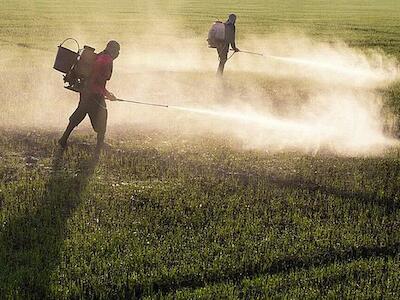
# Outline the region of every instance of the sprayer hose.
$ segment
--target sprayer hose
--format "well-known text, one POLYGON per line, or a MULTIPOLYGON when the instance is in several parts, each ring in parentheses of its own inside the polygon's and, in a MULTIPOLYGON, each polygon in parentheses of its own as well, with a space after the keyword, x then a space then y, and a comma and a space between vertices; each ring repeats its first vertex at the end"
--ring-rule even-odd
POLYGON ((233 52, 227 59, 227 61, 233 57, 233 55, 237 52, 233 52))

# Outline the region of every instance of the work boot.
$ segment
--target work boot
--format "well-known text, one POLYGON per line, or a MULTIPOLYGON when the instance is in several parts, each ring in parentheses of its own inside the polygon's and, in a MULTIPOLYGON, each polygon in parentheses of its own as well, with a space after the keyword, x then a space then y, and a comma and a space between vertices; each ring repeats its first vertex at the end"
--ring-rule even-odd
POLYGON ((96 152, 100 152, 102 148, 103 148, 105 143, 104 142, 105 134, 101 133, 98 133, 97 135, 97 139, 96 152))
POLYGON ((217 71, 217 75, 218 77, 222 77, 223 75, 225 65, 226 61, 222 60, 220 60, 219 65, 217 71))
POLYGON ((67 139, 66 139, 63 137, 59 139, 58 142, 59 146, 63 149, 65 149, 67 146, 67 139))
POLYGON ((72 131, 75 127, 75 126, 70 123, 72 122, 70 122, 67 127, 61 138, 58 141, 58 143, 64 150, 67 146, 67 141, 72 131))

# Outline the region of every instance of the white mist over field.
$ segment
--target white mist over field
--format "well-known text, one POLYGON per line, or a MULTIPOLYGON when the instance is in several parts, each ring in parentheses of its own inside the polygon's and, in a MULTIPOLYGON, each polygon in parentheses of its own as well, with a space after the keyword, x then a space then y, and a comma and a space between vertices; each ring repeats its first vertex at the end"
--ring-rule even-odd
MULTIPOLYGON (((224 77, 221 81, 215 75, 218 62, 216 50, 207 48, 204 36, 185 38, 161 37, 138 36, 134 43, 121 40, 121 55, 114 63, 114 74, 107 87, 120 98, 164 104, 169 104, 169 108, 148 107, 125 103, 108 103, 110 132, 115 128, 131 128, 136 126, 188 135, 214 135, 235 138, 247 148, 255 148, 269 151, 291 149, 315 152, 324 149, 346 155, 366 154, 380 151, 394 142, 384 134, 384 128, 391 124, 391 116, 381 114, 382 100, 380 91, 398 78, 398 66, 396 61, 379 51, 363 51, 351 48, 339 41, 332 43, 319 42, 303 35, 286 33, 266 36, 253 36, 243 40, 237 39, 239 49, 262 52, 264 57, 237 52, 226 64, 224 77)), ((28 60, 5 59, 1 61, 0 72, 5 75, 0 84, 4 106, 2 124, 6 126, 24 125, 38 127, 56 127, 62 129, 67 125, 68 118, 78 104, 78 95, 62 88, 62 75, 51 68, 56 54, 58 41, 55 41, 54 49, 47 51, 36 49, 23 49, 30 55, 28 60)), ((98 45, 90 44, 90 36, 82 35, 85 39, 80 42, 96 47, 96 51, 101 51, 106 43, 98 45)), ((8 57, 3 52, 1 57, 8 57)))
POLYGON ((124 103, 115 108, 115 112, 121 119, 113 119, 119 124, 140 119, 159 128, 175 128, 186 133, 227 135, 236 137, 248 147, 270 150, 297 149, 316 152, 322 148, 344 154, 368 153, 382 150, 393 142, 385 136, 384 129, 390 117, 381 114, 382 100, 379 91, 398 78, 397 62, 378 51, 363 52, 351 48, 340 42, 328 44, 314 41, 310 38, 285 34, 266 37, 254 37, 245 41, 238 41, 239 47, 264 53, 263 57, 242 53, 235 54, 227 64, 224 80, 220 81, 215 77, 215 70, 218 63, 215 50, 205 49, 194 40, 175 42, 155 49, 150 47, 142 53, 126 57, 118 63, 129 67, 125 75, 121 72, 119 76, 125 76, 131 80, 115 80, 115 89, 121 91, 122 97, 178 106, 179 111, 138 107, 128 107, 124 103), (134 119, 132 112, 139 112, 140 118, 134 119))

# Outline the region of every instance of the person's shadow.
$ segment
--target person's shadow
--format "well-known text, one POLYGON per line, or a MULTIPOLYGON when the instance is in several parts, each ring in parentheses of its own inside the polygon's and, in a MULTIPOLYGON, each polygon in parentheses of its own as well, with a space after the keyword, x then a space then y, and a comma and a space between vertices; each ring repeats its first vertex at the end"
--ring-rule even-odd
POLYGON ((95 153, 85 159, 81 159, 76 168, 72 172, 64 167, 64 160, 62 150, 58 150, 53 157, 53 165, 52 174, 41 194, 31 191, 24 191, 29 194, 23 196, 23 201, 32 201, 32 204, 17 217, 4 224, 0 236, 0 297, 24 297, 41 299, 46 298, 50 295, 51 274, 59 263, 62 246, 67 233, 66 225, 67 221, 81 201, 83 192, 94 172, 98 162, 99 155, 95 153))

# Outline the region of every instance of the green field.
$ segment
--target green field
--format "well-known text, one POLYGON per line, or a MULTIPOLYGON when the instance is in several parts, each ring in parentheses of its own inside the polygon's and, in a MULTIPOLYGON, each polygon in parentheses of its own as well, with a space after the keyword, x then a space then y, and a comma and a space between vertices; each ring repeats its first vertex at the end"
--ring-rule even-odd
POLYGON ((63 2, 43 1, 12 0, 3 2, 0 12, 0 42, 4 45, 11 41, 23 48, 31 47, 49 51, 54 45, 54 38, 58 42, 71 35, 77 38, 90 36, 96 41, 103 41, 104 37, 111 35, 124 42, 135 41, 137 35, 148 31, 149 25, 156 27, 150 31, 159 31, 165 27, 165 35, 186 36, 197 34, 203 39, 211 22, 217 18, 224 20, 229 11, 238 14, 238 39, 242 38, 250 34, 266 34, 282 31, 282 29, 299 29, 321 40, 330 41, 338 38, 356 47, 379 47, 400 58, 399 43, 400 43, 398 17, 400 10, 400 3, 395 0, 353 0, 349 1, 341 0, 330 1, 326 0, 309 0, 301 1, 293 0, 279 1, 275 0, 267 1, 253 0, 245 1, 185 1, 181 0, 161 1, 127 1, 122 0, 112 3, 105 1, 69 1, 68 7, 63 2), (167 23, 180 26, 172 32, 168 31, 167 23))
MULTIPOLYGON (((191 136, 129 125, 122 128, 111 127, 108 136, 109 145, 99 157, 94 154, 95 137, 89 129, 77 130, 67 150, 61 154, 56 143, 70 111, 65 109, 58 125, 42 128, 33 123, 5 126, 0 127, 0 298, 41 299, 106 299, 123 298, 212 299, 319 298, 400 299, 400 147, 391 147, 379 155, 343 156, 327 151, 314 155, 292 150, 269 152, 244 147, 236 139, 212 134, 191 136)), ((0 8, 0 63, 10 55, 6 70, 21 79, 33 70, 50 69, 56 46, 63 38, 76 34, 82 39, 89 36, 92 42, 100 44, 112 36, 127 43, 135 43, 136 35, 142 35, 149 24, 156 24, 168 33, 169 26, 176 28, 175 37, 197 36, 202 40, 211 20, 233 11, 238 14, 238 41, 251 34, 266 34, 288 30, 300 30, 318 41, 342 40, 352 47, 380 49, 400 60, 400 1, 260 1, 175 1, 119 1, 115 4, 92 1, 5 1, 0 8), (50 58, 42 58, 43 53, 51 53, 50 58), (22 61, 29 56, 33 61, 22 61)), ((21 106, 16 89, 15 77, 0 82, 0 103, 8 109, 0 113, 2 120, 10 117, 21 106), (7 92, 7 86, 13 86, 13 92, 7 92)), ((384 107, 395 115, 400 112, 400 88, 395 82, 381 91, 385 101, 384 107)), ((237 75, 228 72, 228 80, 237 75)), ((37 96, 23 94, 23 99, 37 96)))

